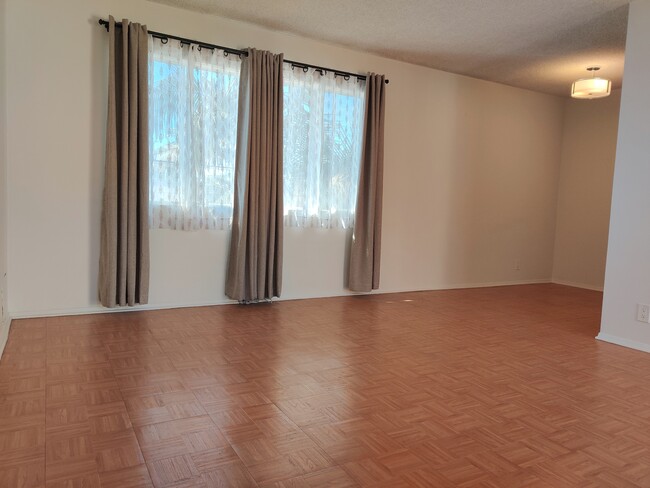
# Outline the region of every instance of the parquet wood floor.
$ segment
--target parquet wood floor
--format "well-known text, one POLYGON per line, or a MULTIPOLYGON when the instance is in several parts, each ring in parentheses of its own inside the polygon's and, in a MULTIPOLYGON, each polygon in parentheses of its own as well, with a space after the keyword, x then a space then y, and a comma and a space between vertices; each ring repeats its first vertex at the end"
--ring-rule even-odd
POLYGON ((268 305, 227 306, 23 320, 15 320, 0 368, 0 487, 95 488, 174 487, 616 487, 650 487, 650 355, 596 341, 602 294, 555 285, 528 286, 394 294, 281 302, 268 305))

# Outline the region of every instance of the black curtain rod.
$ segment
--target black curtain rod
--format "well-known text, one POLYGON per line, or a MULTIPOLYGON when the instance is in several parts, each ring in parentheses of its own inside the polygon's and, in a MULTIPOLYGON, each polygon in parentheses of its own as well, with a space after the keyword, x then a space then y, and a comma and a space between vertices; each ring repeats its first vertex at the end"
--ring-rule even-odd
MULTIPOLYGON (((181 42, 181 44, 193 44, 205 49, 218 49, 223 51, 228 54, 233 54, 241 56, 248 56, 247 51, 222 46, 168 34, 153 31, 149 30, 148 32, 152 37, 164 40, 173 39, 181 42)), ((367 77, 363 75, 319 66, 301 62, 284 59, 283 62, 293 66, 305 69, 311 68, 324 74, 325 71, 332 72, 336 75, 345 77, 347 79, 354 77, 361 81, 365 81, 367 77)), ((103 19, 99 19, 98 24, 109 30, 109 21, 103 19)), ((121 28, 121 22, 116 22, 115 25, 121 28)), ((388 84, 389 80, 385 79, 385 83, 388 84)))

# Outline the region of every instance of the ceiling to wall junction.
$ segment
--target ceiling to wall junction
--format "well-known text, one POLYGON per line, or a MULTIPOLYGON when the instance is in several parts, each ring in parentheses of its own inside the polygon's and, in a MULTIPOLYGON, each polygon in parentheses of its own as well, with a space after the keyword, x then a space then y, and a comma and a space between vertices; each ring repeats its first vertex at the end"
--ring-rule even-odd
POLYGON ((248 22, 424 66, 546 93, 568 96, 572 81, 586 75, 585 67, 596 64, 602 67, 599 75, 612 79, 614 88, 621 87, 627 22, 628 0, 620 0, 379 0, 150 0, 248 22))

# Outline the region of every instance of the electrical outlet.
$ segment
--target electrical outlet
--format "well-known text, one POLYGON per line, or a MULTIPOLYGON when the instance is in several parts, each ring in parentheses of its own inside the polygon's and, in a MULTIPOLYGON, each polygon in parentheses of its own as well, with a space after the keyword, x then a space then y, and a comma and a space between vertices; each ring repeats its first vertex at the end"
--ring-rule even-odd
POLYGON ((646 323, 650 323, 650 305, 644 304, 637 304, 637 321, 646 323))
POLYGON ((520 260, 518 259, 517 258, 514 262, 514 270, 520 270, 520 260))

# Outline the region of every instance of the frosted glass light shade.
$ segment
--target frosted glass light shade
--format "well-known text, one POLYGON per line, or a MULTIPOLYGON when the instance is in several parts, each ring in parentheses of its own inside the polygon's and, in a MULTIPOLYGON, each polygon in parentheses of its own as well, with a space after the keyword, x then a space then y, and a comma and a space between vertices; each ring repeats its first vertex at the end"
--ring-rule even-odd
POLYGON ((574 98, 585 99, 592 99, 605 97, 610 95, 611 91, 611 84, 610 80, 599 78, 588 78, 575 81, 572 86, 571 96, 574 98))

